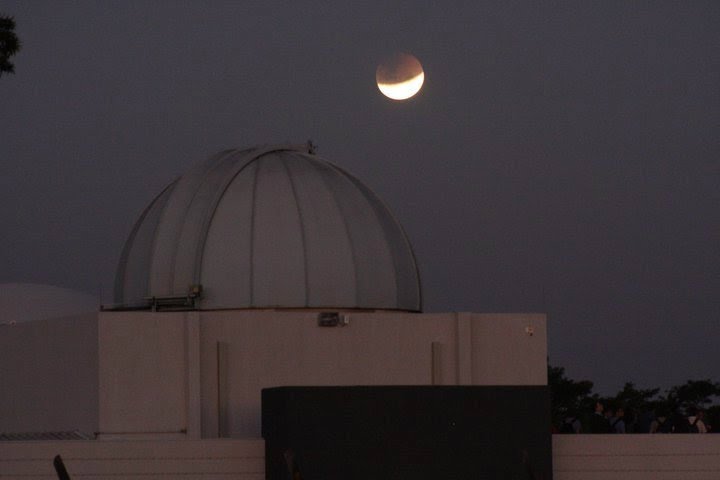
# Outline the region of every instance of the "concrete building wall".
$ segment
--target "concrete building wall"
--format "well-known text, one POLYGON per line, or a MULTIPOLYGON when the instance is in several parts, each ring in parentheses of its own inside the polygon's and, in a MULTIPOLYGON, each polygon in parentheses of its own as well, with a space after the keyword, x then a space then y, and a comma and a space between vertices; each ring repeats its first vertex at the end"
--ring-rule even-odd
POLYGON ((278 386, 319 385, 426 385, 432 382, 432 341, 442 344, 440 355, 436 357, 442 377, 452 385, 454 381, 456 342, 453 316, 396 314, 349 314, 349 325, 342 327, 318 327, 316 313, 256 312, 236 322, 232 312, 216 312, 203 315, 201 331, 203 419, 203 436, 210 437, 221 435, 251 437, 260 437, 260 393, 263 388, 278 386), (227 353, 218 370, 219 375, 212 375, 218 347, 227 353))
POLYGON ((188 426, 187 403, 188 374, 186 339, 187 329, 186 320, 188 313, 165 313, 137 312, 127 313, 105 312, 100 314, 98 330, 99 358, 99 432, 105 439, 117 435, 129 435, 148 434, 172 437, 184 436, 188 426))
POLYGON ((717 480, 720 476, 720 435, 682 434, 671 435, 665 434, 629 435, 553 435, 553 480, 717 480))
POLYGON ((318 327, 318 311, 247 311, 229 310, 173 313, 104 312, 100 316, 100 438, 164 436, 260 438, 260 393, 263 388, 287 385, 428 385, 432 384, 523 385, 541 385, 546 383, 546 332, 544 315, 482 314, 459 313, 421 314, 390 312, 345 312, 346 326, 318 327))
POLYGON ((344 312, 347 326, 319 327, 317 311, 230 310, 174 312, 104 312, 84 316, 38 321, 0 327, 0 432, 27 432, 79 430, 89 434, 98 432, 101 439, 260 437, 260 389, 286 385, 513 385, 546 384, 545 360, 546 356, 545 316, 541 315, 497 315, 464 313, 420 314, 393 312, 344 312))
MULTIPOLYGON (((72 475, 93 479, 126 478, 145 479, 181 475, 185 478, 236 478, 254 480, 263 479, 263 443, 259 436, 260 389, 276 385, 545 384, 546 332, 544 315, 358 313, 350 312, 347 327, 318 327, 316 312, 265 311, 163 312, 112 312, 3 326, 0 335, 0 418, 4 432, 68 430, 101 431, 102 441, 0 442, 0 478, 53 479, 52 457, 62 454, 72 475), (250 438, 246 439, 212 439, 220 435, 250 438)), ((555 480, 676 479, 705 480, 720 478, 720 435, 556 435, 553 439, 553 467, 555 480)))
POLYGON ((98 370, 97 313, 33 321, 0 326, 0 432, 81 431, 90 435, 98 429, 98 370))
POLYGON ((17 442, 0 442, 0 478, 10 480, 57 480, 53 464, 54 455, 61 455, 70 477, 74 479, 103 480, 131 479, 136 480, 179 478, 186 480, 264 480, 264 442, 260 440, 236 440, 225 439, 196 441, 188 440, 172 441, 75 441, 17 442))
MULTIPOLYGON (((94 441, 0 442, 0 478, 11 480, 47 480, 56 478, 52 465, 52 458, 57 454, 61 454, 72 478, 85 478, 89 480, 107 480, 121 478, 140 480, 175 477, 190 480, 202 479, 209 480, 233 478, 241 480, 264 480, 264 444, 263 440, 206 439, 177 441, 94 441)), ((720 478, 720 435, 686 435, 553 435, 553 480, 715 480, 720 478)))

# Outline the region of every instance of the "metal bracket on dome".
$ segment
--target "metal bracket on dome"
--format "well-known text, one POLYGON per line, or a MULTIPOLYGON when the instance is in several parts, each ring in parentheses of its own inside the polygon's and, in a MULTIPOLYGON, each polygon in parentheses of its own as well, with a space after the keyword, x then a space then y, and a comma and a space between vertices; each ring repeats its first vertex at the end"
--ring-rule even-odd
POLYGON ((187 295, 183 296, 159 296, 145 297, 145 300, 149 302, 149 306, 152 311, 169 310, 193 310, 198 308, 197 301, 202 297, 202 285, 198 284, 190 285, 187 295))

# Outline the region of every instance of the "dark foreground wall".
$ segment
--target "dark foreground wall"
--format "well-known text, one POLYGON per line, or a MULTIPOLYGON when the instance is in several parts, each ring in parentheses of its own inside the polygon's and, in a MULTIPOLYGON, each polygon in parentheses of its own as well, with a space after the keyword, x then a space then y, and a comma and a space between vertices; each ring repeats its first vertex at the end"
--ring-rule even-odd
POLYGON ((285 458, 293 458, 303 480, 459 479, 523 479, 546 480, 552 477, 549 393, 547 387, 529 386, 508 387, 450 386, 392 386, 388 387, 281 387, 262 390, 262 430, 266 445, 266 479, 285 480, 292 478, 285 458))

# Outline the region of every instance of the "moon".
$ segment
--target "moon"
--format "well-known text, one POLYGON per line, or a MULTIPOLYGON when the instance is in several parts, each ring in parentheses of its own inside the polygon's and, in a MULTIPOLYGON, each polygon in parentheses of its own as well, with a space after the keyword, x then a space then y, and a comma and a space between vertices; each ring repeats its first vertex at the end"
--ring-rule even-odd
POLYGON ((396 100, 404 100, 413 96, 418 93, 424 83, 425 75, 421 64, 415 56, 405 53, 397 53, 387 58, 377 67, 376 74, 376 81, 378 88, 382 94, 391 99, 396 100))

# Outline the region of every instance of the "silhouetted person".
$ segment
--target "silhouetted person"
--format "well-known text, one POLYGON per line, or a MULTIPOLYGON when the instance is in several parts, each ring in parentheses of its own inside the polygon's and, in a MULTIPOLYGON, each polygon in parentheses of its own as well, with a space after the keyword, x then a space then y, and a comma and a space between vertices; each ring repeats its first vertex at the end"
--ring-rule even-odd
POLYGON ((560 429, 560 433, 564 433, 575 434, 580 433, 581 429, 581 423, 577 415, 573 413, 568 412, 568 415, 564 419, 560 429))
POLYGON ((634 408, 630 407, 624 410, 624 415, 623 420, 625 424, 625 433, 637 433, 638 423, 638 414, 634 408))
POLYGON ((672 426, 672 422, 668 414, 665 410, 661 410, 663 411, 658 412, 657 418, 652 422, 650 433, 672 433, 673 429, 672 426))
POLYGON ((640 414, 638 418, 636 426, 635 433, 655 433, 652 430, 653 422, 656 422, 655 412, 651 410, 649 411, 645 411, 640 414))
POLYGON ((593 433, 597 434, 604 433, 609 433, 609 426, 608 422, 603 413, 604 411, 604 405, 598 401, 595 406, 594 413, 590 416, 588 424, 589 428, 589 433, 593 433))
POLYGON ((702 410, 698 410, 695 422, 698 428, 698 433, 708 433, 709 430, 707 425, 705 422, 705 412, 702 410))
POLYGON ((671 426, 671 431, 668 433, 691 433, 690 424, 685 416, 678 409, 669 418, 666 423, 669 422, 671 426))
POLYGON ((617 408, 614 415, 611 416, 609 420, 610 428, 610 433, 626 433, 626 426, 624 420, 624 408, 617 408))
POLYGON ((703 420, 704 416, 704 412, 701 410, 693 408, 688 409, 688 417, 687 419, 690 426, 690 433, 707 433, 707 429, 705 424, 703 420))

